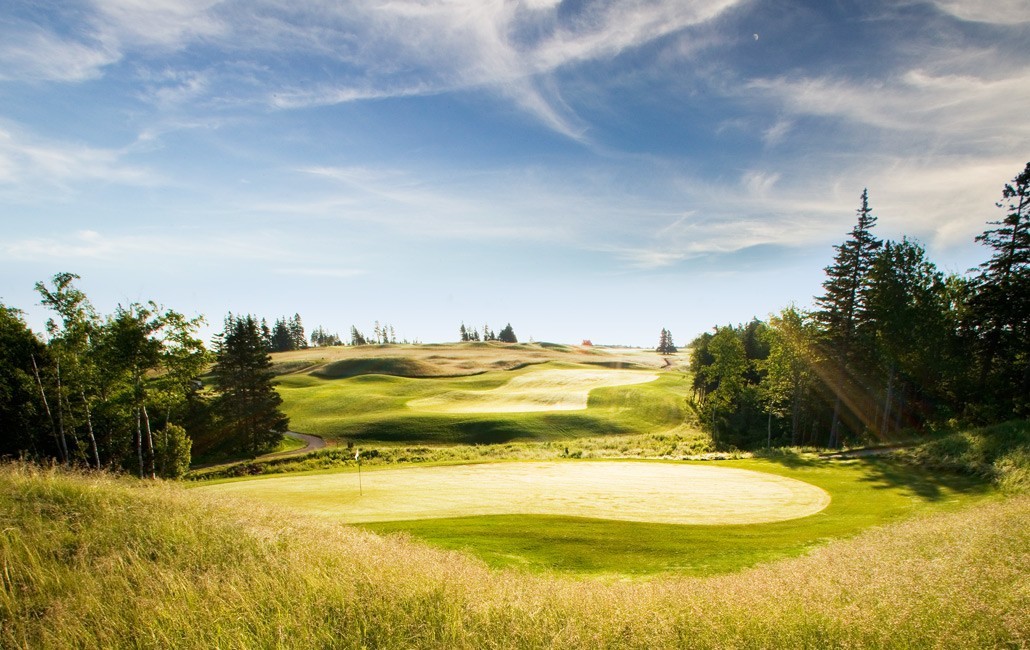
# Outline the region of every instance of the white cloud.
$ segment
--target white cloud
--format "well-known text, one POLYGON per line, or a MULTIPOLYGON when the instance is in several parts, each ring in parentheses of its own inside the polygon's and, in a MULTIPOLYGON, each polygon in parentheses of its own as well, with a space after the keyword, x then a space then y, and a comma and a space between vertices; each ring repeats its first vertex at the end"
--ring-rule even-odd
POLYGON ((92 0, 98 12, 96 28, 105 38, 120 46, 160 46, 176 50, 193 39, 217 36, 226 32, 227 27, 212 11, 222 0, 92 0))
POLYGON ((23 80, 36 80, 70 82, 79 82, 100 77, 103 68, 119 59, 119 52, 95 41, 88 43, 60 38, 28 23, 16 22, 0 29, 0 81, 23 80))
POLYGON ((935 0, 935 4, 944 11, 964 20, 970 21, 1001 24, 1009 24, 1030 22, 1030 5, 1024 0, 935 0))
POLYGON ((0 240, 0 250, 7 259, 23 261, 56 261, 72 263, 78 260, 113 261, 121 262, 144 259, 152 263, 156 260, 170 259, 195 261, 203 258, 264 260, 282 257, 281 240, 275 233, 249 233, 244 236, 211 235, 201 236, 172 232, 158 233, 113 235, 92 230, 82 230, 65 235, 61 235, 0 240))
POLYGON ((854 124, 935 137, 939 135, 953 141, 984 146, 1011 145, 1030 137, 1030 123, 1025 118, 1025 107, 1030 105, 1030 69, 1015 70, 1005 76, 991 77, 932 72, 921 68, 913 68, 886 81, 857 81, 830 77, 756 79, 746 85, 751 90, 757 90, 794 115, 812 115, 842 118, 854 124), (999 123, 1007 127, 998 129, 999 123))
POLYGON ((26 136, 16 131, 7 130, 0 126, 0 184, 16 186, 63 186, 72 182, 96 180, 129 185, 151 185, 159 182, 159 178, 150 170, 124 162, 125 150, 98 148, 75 144, 47 141, 26 136))

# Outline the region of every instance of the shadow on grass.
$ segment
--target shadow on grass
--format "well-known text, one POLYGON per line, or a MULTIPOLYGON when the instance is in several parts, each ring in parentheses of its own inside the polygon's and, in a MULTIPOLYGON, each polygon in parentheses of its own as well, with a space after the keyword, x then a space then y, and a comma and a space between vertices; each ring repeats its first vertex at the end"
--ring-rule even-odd
POLYGON ((787 468, 792 469, 797 469, 805 467, 813 467, 822 465, 824 461, 810 455, 797 451, 786 449, 776 449, 768 451, 760 451, 754 452, 754 457, 782 465, 787 468))
POLYGON ((890 489, 901 488, 924 500, 934 502, 947 497, 947 493, 980 494, 987 492, 991 486, 987 480, 970 475, 941 471, 931 471, 894 460, 879 458, 863 458, 845 462, 856 463, 863 473, 862 481, 871 484, 874 489, 890 489))

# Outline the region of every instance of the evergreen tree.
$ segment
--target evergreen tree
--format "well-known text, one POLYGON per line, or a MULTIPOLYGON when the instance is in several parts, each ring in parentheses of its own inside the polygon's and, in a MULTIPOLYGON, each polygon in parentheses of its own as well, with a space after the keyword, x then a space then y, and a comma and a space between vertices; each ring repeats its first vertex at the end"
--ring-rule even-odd
POLYGON ((510 323, 508 323, 500 332, 498 336, 498 340, 502 342, 509 343, 517 343, 518 341, 516 336, 510 323))
POLYGON ((944 278, 934 264, 927 259, 923 247, 904 238, 902 242, 887 242, 876 256, 869 273, 869 284, 860 319, 860 339, 869 344, 867 366, 873 370, 871 379, 879 383, 874 390, 882 395, 872 408, 866 407, 865 425, 873 432, 888 434, 903 423, 918 424, 935 414, 928 410, 936 408, 941 399, 942 376, 947 360, 952 332, 948 330, 944 278))
POLYGON ((837 365, 833 379, 835 400, 828 446, 835 447, 841 443, 841 412, 845 390, 852 390, 848 385, 847 369, 850 365, 860 315, 864 305, 869 272, 876 252, 882 244, 871 232, 877 221, 868 204, 868 191, 864 190, 861 196, 861 205, 857 212, 858 218, 849 238, 843 244, 835 246, 836 253, 833 264, 825 269, 827 277, 823 284, 824 294, 815 300, 820 309, 815 314, 817 319, 822 325, 834 351, 834 359, 837 365))
POLYGON ((266 349, 272 350, 272 333, 265 318, 261 318, 260 328, 261 332, 260 334, 262 342, 266 349))
POLYGON ((655 350, 660 354, 673 354, 677 352, 677 349, 674 344, 671 333, 667 329, 663 328, 660 333, 660 338, 658 346, 655 350))
POLYGON ((294 340, 291 332, 290 325, 285 318, 280 318, 276 320, 271 333, 271 344, 267 349, 271 352, 283 352, 293 350, 294 340))
POLYGON ((289 350, 295 350, 307 348, 307 340, 299 313, 295 313, 288 323, 288 327, 290 340, 290 345, 289 350))
POLYGON ((992 415, 1001 418, 1013 415, 1030 416, 1030 161, 1023 170, 1003 188, 1002 201, 995 205, 1008 212, 1002 220, 989 223, 994 226, 976 239, 994 250, 991 258, 982 264, 975 280, 971 317, 980 337, 978 342, 981 400, 997 402, 999 412, 992 415))
POLYGON ((351 345, 356 346, 365 345, 369 344, 366 338, 356 327, 352 325, 351 330, 351 345))
POLYGON ((279 409, 282 400, 272 385, 271 359, 262 343, 258 326, 253 316, 237 317, 228 315, 223 332, 218 336, 216 346, 216 361, 214 369, 215 387, 219 394, 216 402, 227 437, 233 438, 254 454, 274 448, 288 428, 289 420, 279 409))

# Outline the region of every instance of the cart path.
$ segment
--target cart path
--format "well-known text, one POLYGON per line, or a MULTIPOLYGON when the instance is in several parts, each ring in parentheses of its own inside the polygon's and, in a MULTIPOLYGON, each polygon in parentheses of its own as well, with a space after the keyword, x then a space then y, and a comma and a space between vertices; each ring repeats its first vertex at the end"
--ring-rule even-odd
POLYGON ((262 460, 279 458, 302 455, 326 447, 326 442, 321 437, 289 431, 285 432, 286 437, 287 436, 306 443, 305 447, 287 451, 268 454, 259 457, 254 460, 262 460))

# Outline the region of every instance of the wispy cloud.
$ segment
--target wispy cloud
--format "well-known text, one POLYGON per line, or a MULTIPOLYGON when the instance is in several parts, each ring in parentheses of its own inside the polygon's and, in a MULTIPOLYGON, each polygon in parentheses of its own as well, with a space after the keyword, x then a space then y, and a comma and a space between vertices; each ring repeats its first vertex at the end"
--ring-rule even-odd
POLYGON ((1001 24, 1025 23, 1030 21, 1030 5, 1022 0, 934 0, 934 4, 944 11, 964 20, 979 22, 1001 24))
POLYGON ((81 230, 63 235, 0 239, 0 250, 7 259, 24 261, 73 263, 85 260, 119 262, 143 259, 152 262, 156 259, 198 260, 209 256, 219 259, 268 259, 282 256, 279 238, 273 233, 250 233, 245 236, 229 236, 218 233, 208 233, 204 235, 169 232, 138 234, 113 234, 90 230, 81 230))
POLYGON ((19 21, 0 23, 0 81, 24 80, 37 81, 79 82, 99 77, 104 67, 118 60, 120 55, 117 51, 93 39, 89 42, 67 39, 46 31, 35 25, 19 21))
POLYGON ((1024 107, 1030 104, 1030 70, 1024 68, 996 76, 940 73, 914 68, 886 80, 862 81, 846 78, 818 77, 755 79, 747 84, 748 89, 762 93, 792 115, 809 115, 840 118, 858 126, 866 126, 933 137, 946 133, 948 141, 990 147, 1024 141, 1030 136, 1030 125, 1024 118, 1024 107), (998 124, 1010 125, 1008 129, 997 129, 998 124))
POLYGON ((62 187, 75 182, 92 180, 131 185, 152 185, 160 182, 159 176, 151 170, 125 162, 126 150, 98 148, 85 145, 51 141, 29 136, 17 130, 0 126, 0 187, 7 185, 16 189, 37 188, 41 186, 62 187))

